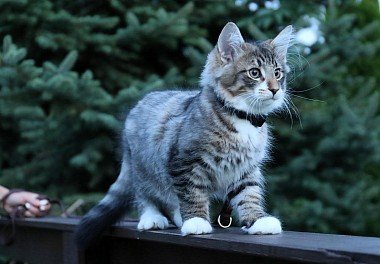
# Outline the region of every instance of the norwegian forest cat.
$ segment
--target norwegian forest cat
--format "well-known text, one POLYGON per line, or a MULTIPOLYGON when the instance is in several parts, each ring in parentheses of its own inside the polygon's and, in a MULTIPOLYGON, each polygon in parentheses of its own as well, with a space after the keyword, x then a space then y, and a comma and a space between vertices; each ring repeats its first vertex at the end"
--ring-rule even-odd
POLYGON ((236 211, 245 231, 250 234, 277 234, 283 231, 279 219, 267 214, 263 206, 264 201, 263 178, 260 168, 262 164, 268 157, 268 149, 270 145, 270 137, 265 119, 268 114, 283 109, 286 99, 286 75, 289 69, 286 63, 287 51, 293 37, 293 30, 291 26, 286 27, 275 39, 251 43, 244 41, 237 26, 230 21, 222 30, 216 46, 210 53, 201 76, 201 91, 175 91, 153 92, 145 96, 130 112, 125 122, 123 134, 123 155, 120 174, 103 199, 82 220, 76 235, 76 239, 80 246, 85 247, 104 230, 123 216, 132 204, 138 207, 140 218, 138 230, 163 229, 168 227, 170 221, 180 228, 183 234, 206 234, 212 232, 209 214, 210 198, 226 199, 236 211))

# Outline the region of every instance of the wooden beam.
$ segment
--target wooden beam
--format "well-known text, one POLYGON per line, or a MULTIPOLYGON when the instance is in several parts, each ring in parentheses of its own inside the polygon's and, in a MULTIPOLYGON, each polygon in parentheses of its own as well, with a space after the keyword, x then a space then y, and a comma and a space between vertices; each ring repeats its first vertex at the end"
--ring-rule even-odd
MULTIPOLYGON (((137 221, 123 221, 108 230, 95 246, 84 252, 79 252, 73 240, 73 233, 80 219, 47 217, 39 219, 17 219, 15 243, 7 247, 1 247, 0 251, 14 259, 35 263, 153 263, 205 263, 209 264, 236 263, 245 263, 249 261, 257 261, 254 263, 295 263, 304 262, 335 263, 380 263, 380 238, 309 233, 287 231, 279 235, 246 235, 238 228, 220 229, 216 228, 212 234, 191 236, 182 236, 177 228, 172 227, 166 230, 147 231, 141 232, 136 229, 137 221)), ((0 230, 9 225, 9 221, 2 218, 0 222, 0 230)))

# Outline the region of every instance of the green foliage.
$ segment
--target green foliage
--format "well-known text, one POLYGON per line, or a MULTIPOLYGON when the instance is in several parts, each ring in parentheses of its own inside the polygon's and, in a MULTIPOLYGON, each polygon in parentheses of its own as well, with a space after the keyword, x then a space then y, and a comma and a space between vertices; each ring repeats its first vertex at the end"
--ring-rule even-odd
MULTIPOLYGON (((380 30, 379 22, 367 17, 367 22, 358 26, 358 15, 352 12, 352 5, 340 5, 339 10, 331 0, 322 29, 326 42, 322 44, 316 44, 312 53, 308 58, 310 66, 306 69, 302 81, 294 85, 293 94, 321 99, 325 102, 311 102, 296 100, 302 119, 303 129, 290 129, 287 125, 281 124, 276 131, 277 142, 288 142, 284 148, 278 147, 275 159, 276 163, 270 181, 273 204, 279 214, 288 216, 286 225, 299 230, 307 230, 323 232, 335 232, 347 234, 364 234, 379 235, 380 228, 374 223, 380 219, 380 213, 377 209, 380 204, 380 172, 379 168, 380 158, 380 126, 379 90, 380 73, 372 68, 376 59, 379 63, 380 38, 372 38, 380 30), (305 93, 296 93, 298 89, 307 90, 313 88, 305 93)), ((365 6, 365 2, 358 7, 360 11, 365 6)))
POLYGON ((310 17, 320 21, 319 29, 324 39, 309 47, 298 45, 289 58, 292 70, 290 84, 294 102, 300 112, 302 128, 295 114, 272 118, 276 141, 272 161, 267 167, 269 208, 283 219, 286 229, 351 234, 379 235, 380 205, 380 130, 379 86, 380 82, 380 31, 378 6, 376 0, 352 1, 281 1, 280 10, 265 8, 262 0, 257 11, 249 11, 249 1, 100 1, 2 0, 0 4, 0 35, 5 36, 0 58, 0 183, 12 187, 23 187, 63 198, 68 205, 79 198, 87 199, 86 209, 102 196, 118 173, 118 137, 122 124, 122 114, 148 91, 177 87, 196 87, 207 55, 214 45, 221 29, 227 21, 236 21, 244 36, 254 39, 272 38, 284 25, 293 24, 298 28, 309 27, 310 17), (317 99, 324 102, 305 100, 298 96, 317 99))
POLYGON ((0 111, 2 119, 2 135, 1 153, 11 155, 2 157, 0 161, 3 168, 2 182, 7 185, 14 185, 44 189, 49 187, 59 194, 78 191, 85 191, 97 185, 103 174, 111 174, 114 170, 115 162, 109 162, 104 159, 104 155, 112 156, 113 150, 112 134, 119 129, 120 123, 112 114, 115 107, 114 98, 101 88, 99 82, 93 79, 93 74, 89 71, 79 74, 71 70, 78 56, 76 51, 71 51, 58 66, 48 62, 37 68, 32 60, 25 60, 26 53, 24 49, 17 49, 8 35, 4 40, 3 51, 0 55, 2 67, 0 69, 1 83, 2 87, 0 97, 1 106, 0 111), (89 182, 86 173, 94 176, 89 182), (66 184, 67 188, 59 189, 66 184), (49 185, 55 183, 55 188, 49 185), (16 140, 10 136, 17 136, 16 140), (101 171, 96 169, 102 167, 101 171), (9 143, 8 139, 14 142, 9 143))

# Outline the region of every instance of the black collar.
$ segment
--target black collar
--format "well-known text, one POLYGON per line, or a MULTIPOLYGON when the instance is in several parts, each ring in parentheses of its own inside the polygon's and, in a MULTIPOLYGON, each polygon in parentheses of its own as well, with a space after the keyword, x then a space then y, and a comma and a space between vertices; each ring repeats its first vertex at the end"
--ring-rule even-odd
POLYGON ((226 104, 225 100, 222 99, 217 96, 216 95, 216 99, 219 104, 232 115, 236 115, 237 117, 241 119, 248 120, 253 126, 257 127, 261 127, 266 121, 267 115, 259 115, 251 114, 246 112, 227 105, 226 104))

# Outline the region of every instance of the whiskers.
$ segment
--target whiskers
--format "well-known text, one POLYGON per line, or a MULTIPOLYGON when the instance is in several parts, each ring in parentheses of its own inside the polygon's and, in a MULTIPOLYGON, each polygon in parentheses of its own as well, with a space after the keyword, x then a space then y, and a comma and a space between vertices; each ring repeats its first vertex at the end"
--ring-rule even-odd
POLYGON ((324 83, 322 82, 310 88, 303 90, 291 90, 292 93, 300 93, 310 91, 315 89, 320 88, 320 86, 324 83))
POLYGON ((299 98, 310 101, 316 102, 320 102, 325 103, 325 101, 317 99, 309 98, 298 95, 292 94, 291 95, 296 97, 299 98))
POLYGON ((287 93, 284 97, 284 108, 286 109, 286 113, 288 113, 291 121, 291 128, 292 128, 294 123, 293 114, 294 113, 296 117, 297 118, 301 129, 303 128, 300 112, 299 111, 295 104, 293 103, 289 95, 287 93))
POLYGON ((291 126, 293 125, 293 121, 292 112, 295 114, 299 121, 301 129, 302 127, 303 129, 300 112, 296 106, 291 99, 291 97, 294 97, 309 101, 323 103, 325 103, 325 101, 317 99, 305 97, 295 93, 303 93, 318 88, 323 84, 321 83, 311 88, 310 88, 302 90, 289 90, 286 92, 286 96, 284 98, 284 105, 288 114, 289 114, 291 121, 291 126))
POLYGON ((302 76, 305 71, 310 65, 309 61, 302 55, 297 47, 298 46, 293 46, 290 51, 288 51, 287 60, 287 64, 290 68, 290 72, 287 75, 289 76, 289 80, 287 81, 288 85, 293 83, 301 76, 302 76))
MULTIPOLYGON (((251 93, 247 93, 249 94, 243 93, 245 94, 238 95, 236 98, 236 99, 245 101, 246 104, 247 102, 248 108, 247 114, 250 113, 254 113, 262 116, 264 115, 262 112, 262 106, 263 102, 253 94, 251 93)), ((248 119, 248 115, 247 118, 245 119, 248 119)))
MULTIPOLYGON (((323 82, 312 87, 305 89, 301 90, 297 90, 287 89, 284 99, 284 108, 285 112, 289 115, 291 122, 291 127, 293 127, 294 120, 293 113, 298 120, 300 127, 303 128, 301 116, 300 112, 294 103, 293 104, 292 97, 293 97, 309 101, 316 102, 325 103, 325 101, 317 99, 311 98, 305 96, 300 94, 313 90, 320 88, 322 86, 323 82)), ((293 45, 293 50, 288 53, 287 63, 290 68, 290 72, 288 73, 289 79, 286 83, 290 85, 296 82, 304 73, 310 65, 309 61, 302 55, 297 47, 293 45)))

